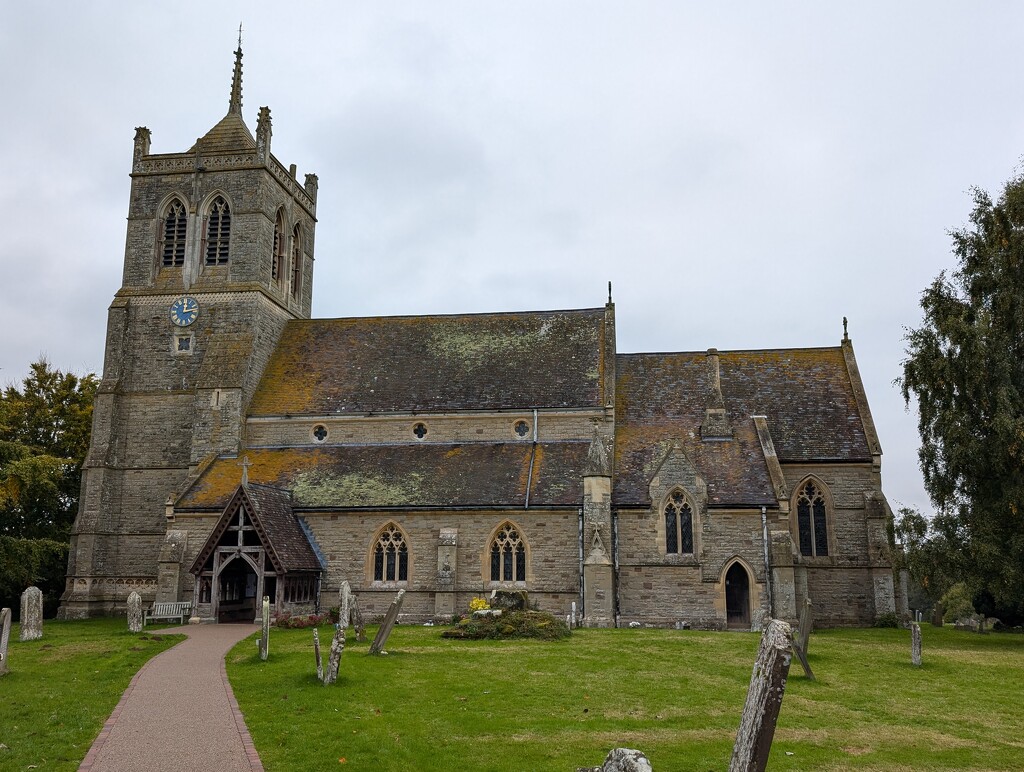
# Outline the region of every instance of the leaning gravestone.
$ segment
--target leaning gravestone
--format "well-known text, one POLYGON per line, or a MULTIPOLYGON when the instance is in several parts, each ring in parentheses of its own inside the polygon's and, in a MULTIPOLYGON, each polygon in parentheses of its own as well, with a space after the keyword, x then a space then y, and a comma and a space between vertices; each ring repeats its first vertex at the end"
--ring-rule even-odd
POLYGON ((771 620, 763 632, 757 657, 754 665, 748 693, 728 772, 762 772, 766 767, 777 721, 782 702, 792 654, 792 631, 788 624, 779 620, 771 620))
POLYGON ((318 630, 315 626, 313 629, 314 651, 316 664, 317 678, 322 683, 324 679, 323 665, 319 639, 318 630))
POLYGON ((0 677, 8 672, 8 649, 11 624, 11 612, 10 608, 3 608, 0 612, 0 677))
POLYGON ((356 636, 356 642, 363 642, 366 640, 365 633, 365 627, 362 615, 358 605, 357 597, 352 595, 350 601, 350 611, 352 623, 356 636))
POLYGON ((262 622, 261 637, 259 643, 259 653, 261 661, 266 661, 269 653, 270 604, 269 596, 264 596, 262 606, 262 622))
POLYGON ((336 682, 340 661, 345 645, 345 628, 339 624, 336 628, 335 634, 330 648, 327 667, 322 680, 325 685, 329 685, 336 682))
POLYGON ((368 654, 380 654, 384 647, 399 614, 404 596, 405 590, 399 590, 387 613, 369 650, 368 654))
POLYGON ((31 586, 24 591, 21 598, 20 635, 19 641, 28 641, 42 638, 43 606, 43 596, 39 587, 31 586))
POLYGON ((142 631, 143 627, 143 612, 141 595, 134 591, 128 596, 127 603, 127 620, 129 632, 134 633, 138 633, 142 631))
POLYGON ((806 677, 810 680, 816 680, 807 659, 807 650, 813 622, 812 611, 812 603, 809 598, 805 598, 804 604, 801 613, 798 631, 794 645, 794 649, 804 671, 806 677))
POLYGON ((912 666, 920 667, 922 663, 921 655, 922 646, 920 625, 914 621, 911 625, 911 656, 912 666))

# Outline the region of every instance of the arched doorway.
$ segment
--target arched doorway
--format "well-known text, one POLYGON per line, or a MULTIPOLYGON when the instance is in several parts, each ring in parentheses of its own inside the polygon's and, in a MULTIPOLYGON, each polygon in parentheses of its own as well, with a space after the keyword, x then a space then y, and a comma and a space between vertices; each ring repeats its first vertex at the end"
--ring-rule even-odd
POLYGON ((237 622, 252 623, 256 616, 257 607, 258 581, 257 572, 248 560, 239 553, 222 565, 216 579, 217 605, 217 621, 222 623, 227 622, 237 622))
POLYGON ((748 573, 742 564, 737 561, 727 571, 725 581, 725 590, 727 626, 734 629, 749 629, 751 624, 750 603, 750 582, 748 573))

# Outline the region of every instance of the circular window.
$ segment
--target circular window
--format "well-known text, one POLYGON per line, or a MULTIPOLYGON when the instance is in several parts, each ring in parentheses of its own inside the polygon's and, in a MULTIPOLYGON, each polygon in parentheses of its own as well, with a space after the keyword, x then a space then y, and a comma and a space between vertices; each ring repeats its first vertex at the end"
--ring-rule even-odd
POLYGON ((520 420, 515 423, 514 428, 515 434, 521 438, 526 437, 530 430, 529 424, 524 420, 520 420))
POLYGON ((328 430, 323 424, 317 424, 312 431, 312 436, 316 442, 321 443, 325 441, 328 436, 328 430))
POLYGON ((413 428, 413 433, 418 439, 422 440, 426 436, 427 432, 427 428, 424 423, 420 422, 415 424, 413 428))

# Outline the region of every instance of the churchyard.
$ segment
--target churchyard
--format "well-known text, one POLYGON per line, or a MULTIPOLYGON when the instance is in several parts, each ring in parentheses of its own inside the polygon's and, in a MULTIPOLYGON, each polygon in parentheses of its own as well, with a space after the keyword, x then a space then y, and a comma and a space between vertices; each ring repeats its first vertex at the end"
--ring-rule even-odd
MULTIPOLYGON (((724 770, 728 765, 759 639, 758 634, 652 630, 577 630, 566 641, 475 641, 442 639, 442 627, 396 625, 381 656, 367 654, 378 629, 368 625, 363 642, 349 634, 334 685, 325 685, 316 678, 312 629, 271 629, 266 661, 260 659, 259 634, 243 640, 227 656, 227 672, 259 754, 267 770, 332 769, 417 770, 570 770, 600 763, 610 748, 624 746, 643 749, 656 770, 724 770)), ((794 658, 771 751, 770 769, 1019 769, 1024 747, 1019 728, 1024 724, 1024 635, 978 634, 923 626, 922 667, 911 665, 911 632, 897 629, 825 630, 811 634, 807 655, 817 680, 809 681, 794 658)), ((20 642, 18 624, 12 629, 9 658, 11 672, 0 680, 0 769, 75 769, 134 674, 146 660, 174 643, 176 638, 129 633, 124 619, 46 623, 41 639, 20 642)), ((325 645, 335 633, 327 624, 318 630, 325 645)))

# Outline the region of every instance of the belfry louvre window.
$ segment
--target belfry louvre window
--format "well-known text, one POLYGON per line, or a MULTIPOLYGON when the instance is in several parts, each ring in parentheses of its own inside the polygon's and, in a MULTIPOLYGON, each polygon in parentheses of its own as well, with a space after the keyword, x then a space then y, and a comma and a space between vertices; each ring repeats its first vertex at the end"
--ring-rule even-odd
POLYGON ((291 274, 291 293, 294 299, 300 297, 302 278, 302 255, 301 232, 300 228, 297 224, 293 230, 292 237, 291 274))
POLYGON ((692 511, 681 491, 674 491, 667 500, 664 509, 666 544, 666 554, 692 554, 694 550, 693 545, 693 526, 692 511))
POLYGON ((813 481, 808 481, 800 490, 797 502, 797 518, 799 533, 800 552, 803 556, 829 556, 828 543, 826 502, 822 489, 813 481))
POLYGON ((227 264, 229 257, 229 248, 231 217, 228 204, 222 196, 218 196, 211 205, 207 217, 205 262, 207 266, 227 264))
POLYGON ((525 547, 516 527, 511 524, 505 524, 500 528, 491 545, 491 581, 516 582, 524 582, 526 578, 526 560, 525 547))
POLYGON ((283 218, 283 214, 279 212, 276 218, 273 239, 272 270, 272 279, 276 281, 280 280, 284 272, 285 247, 284 246, 285 238, 283 218))
POLYGON ((374 581, 408 581, 408 552, 403 533, 393 524, 389 524, 381 533, 374 548, 374 581))
POLYGON ((184 264, 187 213, 185 207, 180 200, 174 198, 168 206, 164 221, 162 247, 162 267, 180 267, 184 264))

